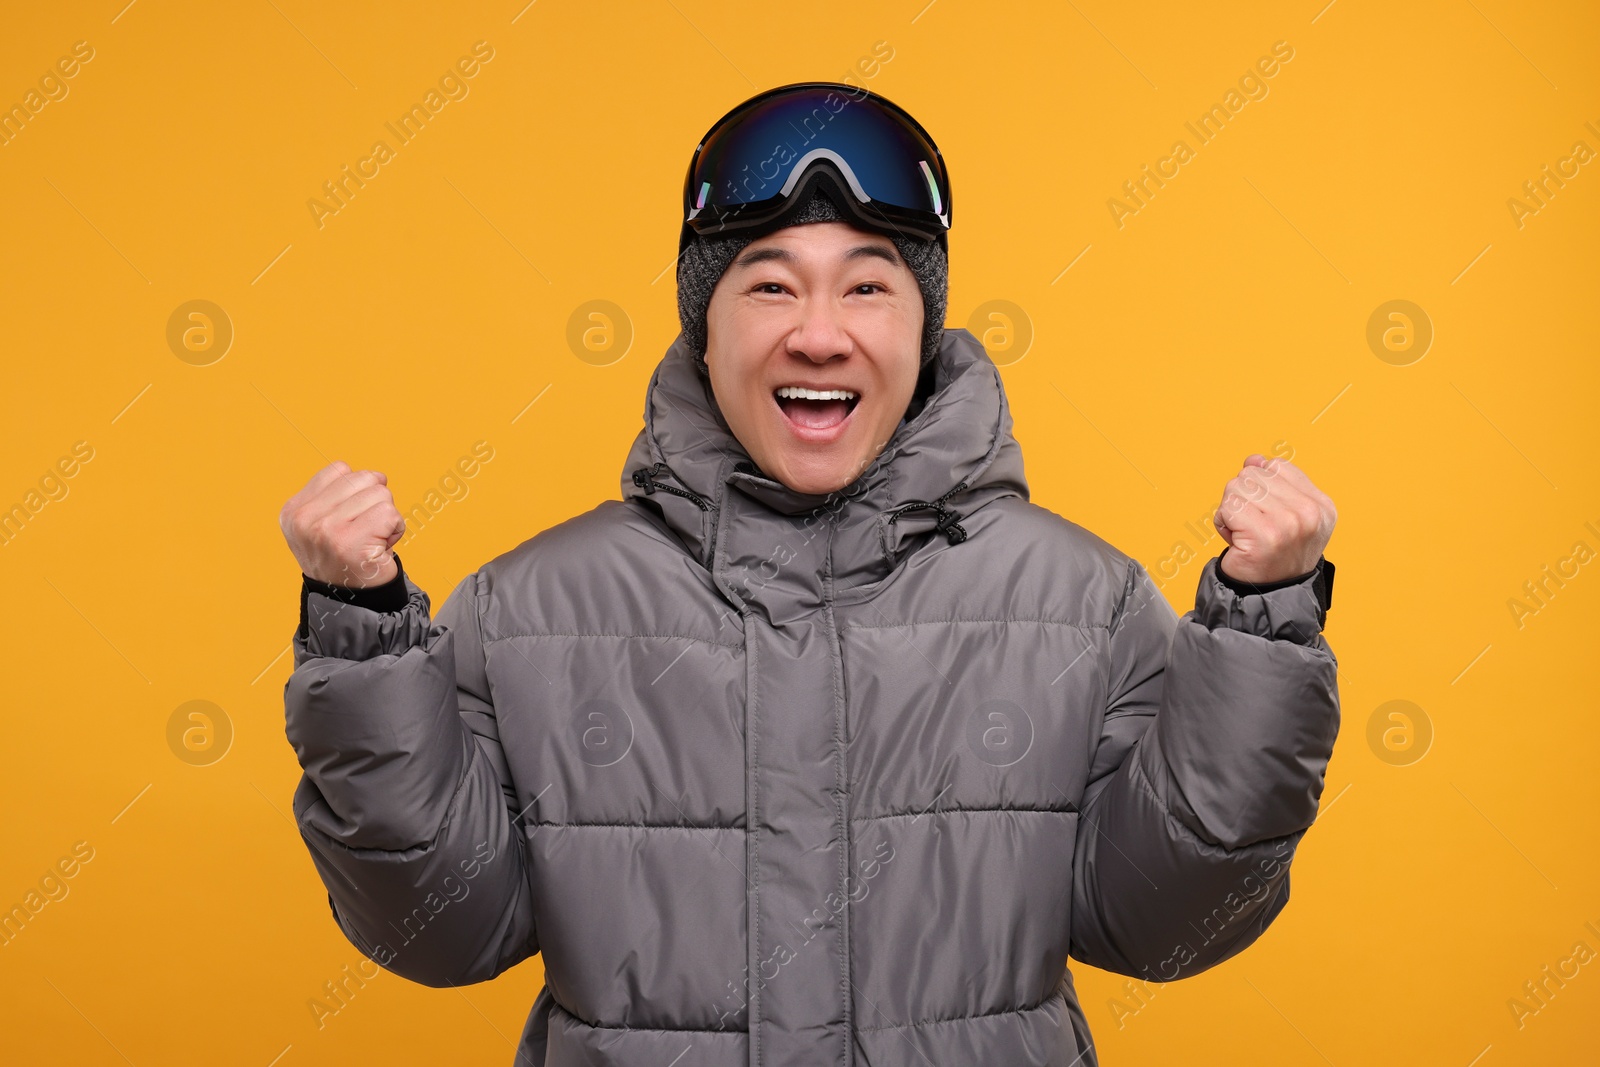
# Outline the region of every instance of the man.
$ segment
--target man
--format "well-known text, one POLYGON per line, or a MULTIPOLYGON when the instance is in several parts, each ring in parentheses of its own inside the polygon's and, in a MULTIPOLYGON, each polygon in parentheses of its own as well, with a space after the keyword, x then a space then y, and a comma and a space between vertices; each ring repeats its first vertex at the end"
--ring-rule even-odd
POLYGON ((1195 609, 1179 619, 1138 562, 1073 522, 1031 503, 1000 375, 970 332, 943 329, 950 189, 937 148, 908 114, 862 89, 811 82, 756 96, 717 123, 690 163, 678 279, 682 332, 654 372, 618 500, 604 502, 497 557, 457 585, 435 618, 391 550, 405 528, 382 474, 331 464, 285 505, 280 522, 305 575, 294 671, 286 686, 287 732, 305 772, 293 807, 342 931, 381 966, 430 986, 482 981, 541 951, 547 975, 523 1033, 518 1062, 564 1065, 1094 1065, 1097 1061, 1067 957, 1154 983, 1190 976, 1229 958, 1257 939, 1287 903, 1293 851, 1314 819, 1339 721, 1335 657, 1320 632, 1331 597, 1333 504, 1292 463, 1249 456, 1213 519, 1230 547, 1201 571, 1195 609))

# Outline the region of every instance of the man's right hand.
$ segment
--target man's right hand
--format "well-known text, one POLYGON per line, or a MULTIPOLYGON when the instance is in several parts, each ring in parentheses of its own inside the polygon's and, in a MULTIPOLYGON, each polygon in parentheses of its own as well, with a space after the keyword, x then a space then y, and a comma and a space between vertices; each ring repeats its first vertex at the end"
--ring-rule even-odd
POLYGON ((384 474, 376 471, 354 471, 343 461, 336 461, 316 473, 308 483, 285 504, 278 519, 290 550, 305 575, 328 584, 352 588, 374 587, 392 581, 399 571, 391 549, 405 532, 405 520, 396 507, 384 474))

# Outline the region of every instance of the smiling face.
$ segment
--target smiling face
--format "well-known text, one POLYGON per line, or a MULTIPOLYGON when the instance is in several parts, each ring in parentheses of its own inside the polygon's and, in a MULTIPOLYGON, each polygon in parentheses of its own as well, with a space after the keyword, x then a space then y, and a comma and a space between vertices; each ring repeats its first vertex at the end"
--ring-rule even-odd
POLYGON ((883 449, 909 407, 920 369, 923 302, 916 280, 890 239, 835 221, 790 226, 761 238, 744 247, 717 283, 707 311, 707 364, 716 401, 733 433, 762 471, 798 492, 824 494, 849 486, 883 449))

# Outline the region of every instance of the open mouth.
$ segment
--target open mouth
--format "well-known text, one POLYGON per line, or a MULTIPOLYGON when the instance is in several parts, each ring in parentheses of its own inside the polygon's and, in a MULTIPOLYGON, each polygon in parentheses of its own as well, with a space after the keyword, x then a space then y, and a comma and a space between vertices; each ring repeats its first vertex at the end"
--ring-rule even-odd
POLYGON ((860 401, 860 395, 854 391, 842 389, 817 390, 796 386, 785 386, 774 391, 774 398, 778 406, 793 427, 804 436, 829 435, 844 425, 860 401))

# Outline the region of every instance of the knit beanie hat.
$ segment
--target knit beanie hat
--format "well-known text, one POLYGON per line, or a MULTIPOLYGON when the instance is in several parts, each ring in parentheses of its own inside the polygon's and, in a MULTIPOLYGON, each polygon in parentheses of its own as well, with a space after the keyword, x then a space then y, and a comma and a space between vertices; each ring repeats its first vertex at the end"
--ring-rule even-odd
MULTIPOLYGON (((810 200, 791 216, 766 229, 713 237, 695 234, 677 263, 678 302, 681 326, 700 373, 710 375, 705 360, 707 341, 707 311, 714 291, 723 273, 742 249, 765 233, 789 226, 826 221, 855 222, 844 215, 823 186, 817 186, 810 200)), ((925 369, 939 349, 943 335, 948 283, 947 253, 937 240, 925 240, 907 235, 894 235, 890 239, 915 278, 923 300, 924 315, 921 348, 921 364, 925 369)))

